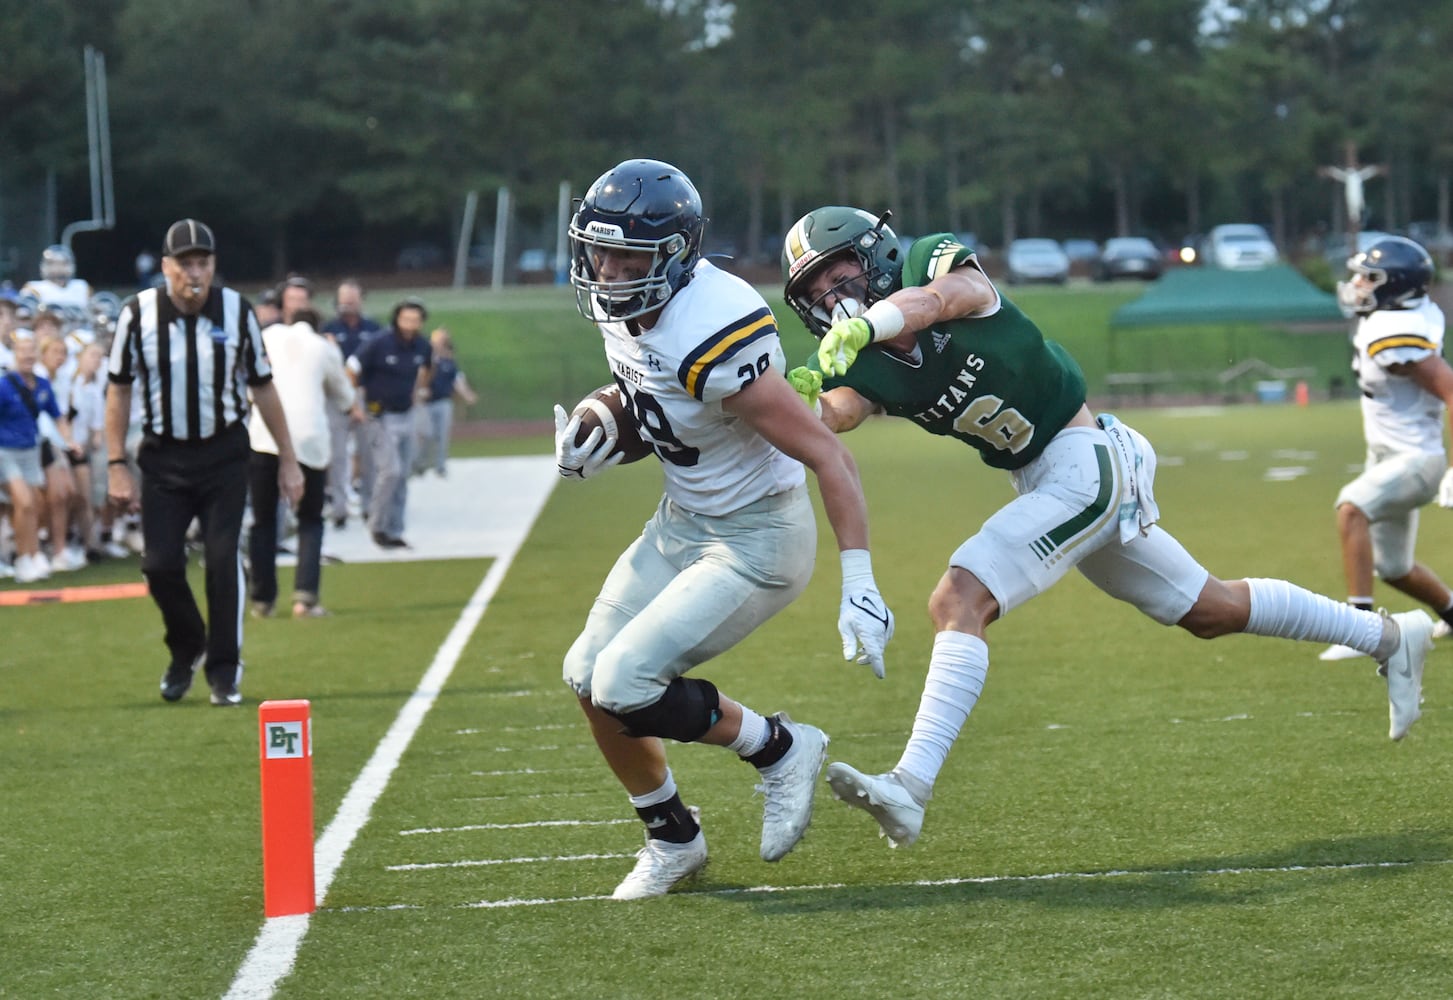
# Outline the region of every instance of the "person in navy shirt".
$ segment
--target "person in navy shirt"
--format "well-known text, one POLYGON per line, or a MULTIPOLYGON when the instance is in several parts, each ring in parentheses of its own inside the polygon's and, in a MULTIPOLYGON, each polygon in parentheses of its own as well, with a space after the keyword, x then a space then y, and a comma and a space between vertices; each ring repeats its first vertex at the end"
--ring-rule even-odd
POLYGON ((420 441, 414 467, 416 473, 421 474, 432 467, 441 479, 447 475, 446 465, 453 418, 454 401, 456 396, 467 405, 473 405, 479 399, 455 361, 452 339, 447 328, 439 327, 430 334, 433 362, 427 399, 421 407, 423 418, 418 424, 420 441))
POLYGON ((415 439, 412 408, 416 399, 426 396, 432 368, 432 354, 429 341, 420 335, 428 311, 420 300, 409 298, 398 303, 393 310, 390 327, 366 341, 346 364, 363 396, 370 456, 373 462, 374 480, 367 514, 369 530, 375 543, 384 548, 408 548, 403 536, 407 501, 408 479, 412 467, 415 439))
MULTIPOLYGON (((361 411, 346 413, 330 411, 331 461, 328 473, 327 491, 328 515, 336 529, 347 526, 349 488, 355 481, 359 483, 361 498, 371 493, 372 476, 361 411)), ((355 355, 364 342, 384 328, 363 313, 364 291, 359 280, 348 278, 339 283, 335 295, 336 316, 319 331, 337 343, 345 362, 355 355)))

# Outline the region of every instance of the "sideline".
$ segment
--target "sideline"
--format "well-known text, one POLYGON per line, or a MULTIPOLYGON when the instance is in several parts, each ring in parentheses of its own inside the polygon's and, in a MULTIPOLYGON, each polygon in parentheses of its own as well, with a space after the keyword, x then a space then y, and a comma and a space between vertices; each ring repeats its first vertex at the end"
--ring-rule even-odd
MULTIPOLYGON (((492 492, 512 498, 515 513, 508 540, 459 616, 415 689, 345 796, 337 812, 315 844, 315 905, 321 906, 347 852, 366 822, 407 748, 440 693, 555 485, 558 475, 552 456, 528 461, 528 474, 492 492)), ((310 924, 311 914, 268 918, 225 995, 223 1000, 271 1000, 281 981, 290 973, 310 924)), ((489 523, 488 501, 475 497, 474 523, 489 523)), ((522 462, 516 471, 527 468, 522 462)))
POLYGON ((147 584, 143 581, 123 583, 65 587, 57 589, 21 589, 0 591, 0 607, 36 605, 58 603, 74 603, 134 598, 147 596, 147 584))

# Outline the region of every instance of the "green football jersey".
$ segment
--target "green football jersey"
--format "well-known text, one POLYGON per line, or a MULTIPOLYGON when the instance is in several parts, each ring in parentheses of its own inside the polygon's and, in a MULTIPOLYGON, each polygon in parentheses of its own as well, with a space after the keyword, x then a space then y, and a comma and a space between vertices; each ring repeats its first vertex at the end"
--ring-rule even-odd
MULTIPOLYGON (((880 346, 865 348, 845 375, 825 377, 823 391, 847 385, 891 415, 907 418, 932 433, 955 437, 978 449, 984 462, 996 468, 1019 469, 1038 456, 1085 402, 1086 385, 1082 370, 1062 346, 1044 337, 1037 325, 1001 294, 1000 307, 993 315, 941 323, 917 333, 915 354, 910 358, 880 346)), ((970 259, 974 253, 946 233, 916 239, 907 254, 903 270, 903 287, 918 287, 970 259)), ((808 364, 817 369, 815 354, 808 364)))

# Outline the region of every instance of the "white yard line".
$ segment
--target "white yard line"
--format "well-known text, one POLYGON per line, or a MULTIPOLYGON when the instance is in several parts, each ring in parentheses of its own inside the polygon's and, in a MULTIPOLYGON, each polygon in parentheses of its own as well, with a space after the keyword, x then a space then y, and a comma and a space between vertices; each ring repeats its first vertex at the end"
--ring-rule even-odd
MULTIPOLYGON (((472 595, 417 686, 345 796, 336 814, 315 845, 315 904, 321 906, 347 852, 386 787, 404 753, 452 672, 468 641, 498 589, 556 482, 556 472, 542 458, 531 476, 512 490, 495 483, 495 491, 513 496, 517 504, 525 495, 534 501, 514 518, 515 524, 476 591, 472 595)), ((311 914, 267 919, 223 1000, 271 1000, 281 980, 290 973, 309 927, 311 914)))
MULTIPOLYGON (((1068 880, 1089 881, 1126 878, 1204 877, 1333 872, 1373 869, 1392 869, 1453 864, 1453 858, 1422 861, 1395 861, 1209 869, 1117 870, 1093 872, 1060 872, 1024 875, 999 875, 951 878, 856 886, 845 883, 832 883, 783 886, 764 885, 752 887, 676 892, 673 896, 722 896, 844 890, 879 893, 885 890, 1068 880)), ((571 897, 488 899, 461 905, 465 908, 491 909, 551 905, 613 899, 608 895, 585 895, 571 897)))
POLYGON ((614 818, 602 820, 546 820, 499 823, 472 824, 449 827, 415 828, 398 831, 400 836, 410 836, 422 834, 435 834, 476 831, 558 827, 582 827, 633 824, 640 821, 629 818, 614 818))
POLYGON ((539 863, 550 863, 632 858, 636 856, 635 851, 626 853, 598 853, 493 859, 461 860, 442 862, 410 863, 386 866, 386 871, 423 871, 443 869, 539 863))

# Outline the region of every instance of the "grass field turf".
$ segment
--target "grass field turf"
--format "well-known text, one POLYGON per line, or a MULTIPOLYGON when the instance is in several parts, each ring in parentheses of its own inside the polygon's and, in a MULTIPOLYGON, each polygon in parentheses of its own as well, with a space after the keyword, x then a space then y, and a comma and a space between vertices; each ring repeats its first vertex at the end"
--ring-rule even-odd
MULTIPOLYGON (((558 489, 343 866, 279 997, 756 995, 1130 997, 1449 995, 1453 832, 1446 793, 1451 771, 1446 645, 1430 657, 1425 716, 1402 745, 1387 741, 1385 690, 1367 662, 1319 664, 1314 645, 1237 636, 1206 643, 1152 624, 1073 577, 992 628, 989 684, 937 787, 920 844, 890 852, 866 817, 822 796, 807 840, 777 866, 757 859, 760 808, 750 768, 711 748, 672 747, 673 768, 687 800, 701 806, 713 862, 689 891, 640 905, 588 900, 484 908, 470 904, 606 895, 629 867, 640 836, 637 824, 452 830, 472 825, 632 819, 559 679, 559 664, 609 563, 646 518, 660 487, 656 470, 639 465, 558 489), (614 853, 596 861, 519 860, 614 853)), ((14 996, 190 997, 222 995, 261 925, 255 711, 215 711, 195 692, 175 707, 156 698, 160 624, 147 601, 3 609, 3 917, 0 922, 0 994, 14 996)), ((895 763, 917 702, 931 636, 922 604, 952 548, 1010 494, 1007 482, 960 447, 878 421, 852 434, 872 505, 878 582, 900 618, 884 683, 840 661, 834 627, 839 587, 825 524, 819 572, 802 599, 702 674, 759 710, 786 709, 832 734, 831 757, 876 770, 895 763)), ((1219 576, 1278 575, 1341 597, 1330 502, 1361 453, 1355 406, 1246 407, 1215 414, 1129 413, 1163 456, 1156 489, 1166 525, 1219 576), (1269 482, 1267 469, 1294 465, 1305 475, 1269 482)), ((422 673, 487 566, 485 562, 328 568, 330 620, 248 622, 246 695, 313 700, 320 831, 422 673)), ((1446 573, 1453 517, 1428 510, 1419 551, 1446 573)), ((124 576, 126 567, 102 567, 75 582, 124 576)), ((1409 604, 1383 587, 1378 596, 1396 610, 1409 604)))

